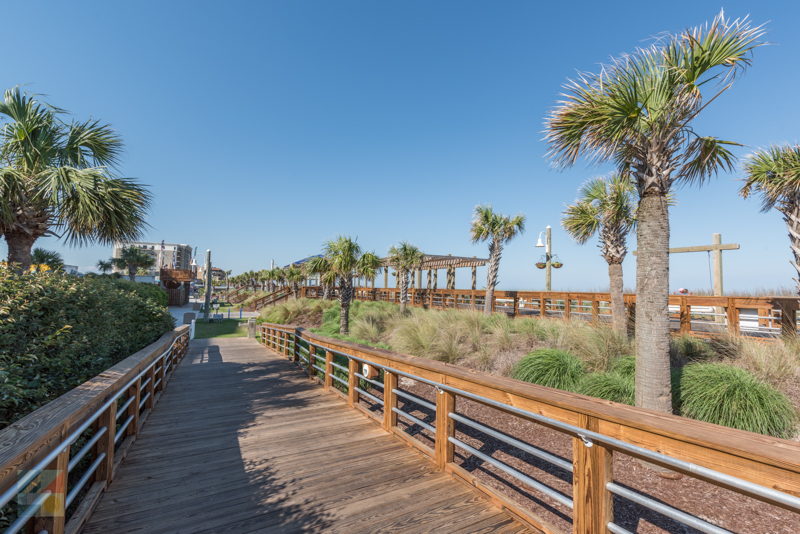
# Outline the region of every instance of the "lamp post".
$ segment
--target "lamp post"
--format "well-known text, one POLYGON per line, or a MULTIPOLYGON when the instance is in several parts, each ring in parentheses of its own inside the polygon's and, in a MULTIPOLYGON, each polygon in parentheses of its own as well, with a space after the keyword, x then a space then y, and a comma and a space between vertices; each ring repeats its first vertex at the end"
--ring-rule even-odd
POLYGON ((542 241, 542 232, 540 232, 537 242, 536 247, 545 247, 545 291, 551 291, 552 289, 552 246, 551 226, 549 225, 544 229, 545 239, 544 244, 542 241))

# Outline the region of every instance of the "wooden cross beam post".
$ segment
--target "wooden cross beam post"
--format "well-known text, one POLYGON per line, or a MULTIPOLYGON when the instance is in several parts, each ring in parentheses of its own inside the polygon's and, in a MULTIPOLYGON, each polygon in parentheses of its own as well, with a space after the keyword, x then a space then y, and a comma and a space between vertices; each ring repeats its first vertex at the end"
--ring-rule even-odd
MULTIPOLYGON (((723 279, 722 250, 739 250, 740 244, 722 244, 721 233, 714 233, 712 236, 712 244, 695 246, 670 248, 669 254, 696 252, 711 252, 712 262, 712 276, 713 292, 715 296, 723 296, 724 292, 723 279)), ((632 252, 636 256, 638 251, 632 252)))

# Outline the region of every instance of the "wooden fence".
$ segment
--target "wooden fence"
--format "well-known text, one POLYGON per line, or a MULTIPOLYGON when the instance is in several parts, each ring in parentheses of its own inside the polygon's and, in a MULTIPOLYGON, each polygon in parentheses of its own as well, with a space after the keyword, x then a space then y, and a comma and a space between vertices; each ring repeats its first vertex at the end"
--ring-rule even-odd
POLYGON ((93 510, 137 436, 142 425, 158 401, 176 366, 186 353, 190 326, 184 325, 164 335, 160 339, 83 384, 19 420, 0 432, 0 509, 11 522, 4 532, 29 532, 57 534, 78 532, 93 510), (17 503, 17 510, 8 510, 17 503))
POLYGON ((351 407, 362 411, 389 432, 425 453, 439 468, 462 479, 488 495, 496 503, 543 532, 556 530, 545 520, 457 463, 456 454, 494 467, 506 479, 571 515, 573 533, 629 533, 615 522, 613 497, 627 499, 704 532, 729 532, 714 525, 712 519, 696 517, 615 480, 615 455, 629 456, 713 484, 773 505, 793 523, 800 525, 800 444, 619 404, 485 374, 440 362, 418 358, 317 335, 291 325, 261 324, 260 339, 264 345, 294 361, 326 389, 342 396, 351 407), (481 451, 466 443, 457 425, 483 433, 571 473, 571 492, 561 492, 507 464, 504 457, 481 451), (475 403, 498 410, 523 424, 534 423, 554 430, 572 441, 572 458, 564 458, 521 441, 494 427, 494 421, 480 423, 463 414, 462 403, 475 403), (401 383, 406 378, 433 389, 427 400, 401 383), (412 416, 408 401, 418 410, 412 416))
MULTIPOLYGON (((797 333, 797 315, 800 299, 793 297, 724 297, 671 295, 669 299, 671 324, 674 331, 701 336, 711 336, 725 334, 765 337, 797 333)), ((572 292, 495 291, 492 309, 512 316, 545 317, 588 320, 594 322, 611 322, 610 294, 606 293, 572 292)), ((409 289, 409 305, 433 309, 464 309, 483 310, 485 301, 485 292, 481 290, 409 289)), ((395 288, 355 288, 353 297, 360 300, 380 301, 400 303, 400 290, 395 288)), ((636 294, 625 294, 624 298, 628 319, 632 324, 636 302, 636 294)), ((321 298, 322 290, 317 286, 302 287, 302 296, 308 298, 321 298)))

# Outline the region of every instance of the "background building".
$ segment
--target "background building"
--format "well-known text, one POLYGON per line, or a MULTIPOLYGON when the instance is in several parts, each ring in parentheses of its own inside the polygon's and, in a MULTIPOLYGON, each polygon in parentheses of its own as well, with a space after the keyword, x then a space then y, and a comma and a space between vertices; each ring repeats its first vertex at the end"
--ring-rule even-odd
MULTIPOLYGON (((153 257, 155 261, 154 266, 146 274, 156 276, 161 268, 172 269, 191 269, 193 250, 191 246, 186 244, 169 243, 161 242, 129 242, 125 243, 119 242, 114 244, 112 256, 115 258, 119 258, 123 247, 135 247, 145 252, 153 257)), ((121 270, 115 267, 113 272, 118 272, 122 274, 126 274, 126 270, 121 270)))

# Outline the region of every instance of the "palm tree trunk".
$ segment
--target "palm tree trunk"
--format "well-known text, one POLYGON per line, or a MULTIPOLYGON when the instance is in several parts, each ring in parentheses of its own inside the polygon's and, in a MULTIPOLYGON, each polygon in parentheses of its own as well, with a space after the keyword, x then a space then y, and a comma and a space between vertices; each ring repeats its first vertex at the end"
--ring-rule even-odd
POLYGON ((340 288, 340 334, 347 335, 349 334, 349 314, 352 295, 352 280, 342 280, 340 288))
POLYGON ((610 262, 608 265, 610 288, 610 302, 612 317, 612 325, 614 330, 622 335, 627 336, 627 320, 623 294, 624 288, 622 264, 615 262, 610 262))
POLYGON ((783 211, 784 219, 789 233, 790 245, 793 256, 792 264, 797 274, 795 279, 798 295, 800 295, 800 203, 793 203, 788 210, 783 211))
POLYGON ((327 283, 323 283, 322 286, 323 292, 322 299, 325 300, 330 300, 331 296, 331 284, 327 283))
POLYGON ((672 409, 669 348, 670 340, 668 307, 669 287, 669 225, 668 202, 665 194, 658 192, 645 192, 639 203, 637 214, 638 218, 637 243, 638 248, 636 289, 637 295, 635 321, 636 363, 635 394, 636 406, 662 412, 670 413, 672 409))
POLYGON ((8 261, 9 265, 14 265, 16 270, 18 268, 20 272, 28 271, 31 265, 31 250, 36 238, 23 232, 16 232, 12 233, 6 233, 4 237, 7 243, 8 249, 8 261))
POLYGON ((498 278, 499 264, 502 253, 502 245, 494 240, 490 244, 490 254, 489 265, 487 275, 487 285, 485 293, 485 297, 484 314, 491 314, 493 310, 494 293, 498 278))
POLYGON ((405 314, 407 309, 407 305, 409 298, 408 294, 409 290, 409 286, 408 273, 407 269, 400 272, 400 310, 401 314, 405 314))
POLYGON ((136 274, 137 268, 135 265, 129 264, 128 266, 128 270, 129 280, 131 281, 135 281, 136 274))

